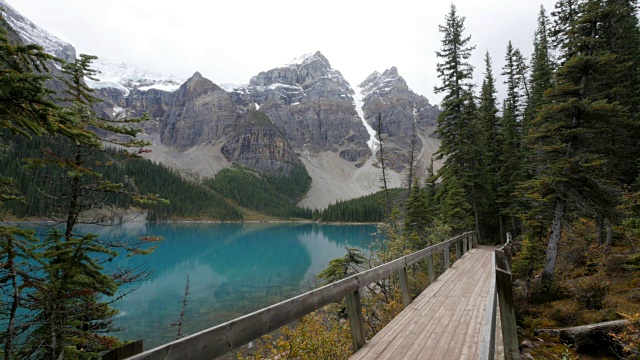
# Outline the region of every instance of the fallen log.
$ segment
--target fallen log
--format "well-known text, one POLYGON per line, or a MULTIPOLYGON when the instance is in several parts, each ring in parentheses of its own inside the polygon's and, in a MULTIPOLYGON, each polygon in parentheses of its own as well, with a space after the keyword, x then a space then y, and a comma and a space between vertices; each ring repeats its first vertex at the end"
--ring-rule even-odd
POLYGON ((616 320, 612 321, 592 324, 582 326, 560 329, 560 340, 564 343, 571 345, 573 345, 578 348, 582 346, 588 346, 605 341, 610 343, 610 333, 618 333, 624 330, 625 327, 629 325, 629 320, 616 320))
POLYGON ((617 320, 573 327, 558 329, 534 329, 535 336, 541 335, 545 335, 554 337, 559 336, 561 342, 573 346, 578 349, 581 347, 586 348, 601 345, 604 343, 611 345, 611 333, 618 333, 624 330, 629 324, 629 320, 617 320))

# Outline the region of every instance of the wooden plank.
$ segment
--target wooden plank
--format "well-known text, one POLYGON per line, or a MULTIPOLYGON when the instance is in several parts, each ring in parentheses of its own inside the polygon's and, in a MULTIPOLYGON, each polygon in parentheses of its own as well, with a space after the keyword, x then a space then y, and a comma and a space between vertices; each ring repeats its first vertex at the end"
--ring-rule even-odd
POLYGON ((352 349, 354 353, 364 346, 366 342, 364 327, 364 321, 362 313, 362 308, 359 290, 357 290, 352 293, 348 294, 346 298, 347 308, 347 313, 349 322, 352 341, 352 349))
POLYGON ((477 358, 479 349, 480 336, 490 279, 494 276, 490 266, 494 248, 469 249, 469 256, 464 256, 415 299, 413 303, 374 337, 351 358, 355 360, 370 359, 428 359, 477 358))
POLYGON ((143 352, 143 340, 137 340, 139 341, 132 342, 110 351, 102 356, 102 360, 120 360, 139 354, 143 352))
POLYGON ((468 358, 475 353, 478 346, 478 336, 482 322, 482 315, 484 310, 485 300, 485 296, 487 288, 487 283, 490 279, 490 272, 489 263, 485 261, 479 262, 472 263, 476 266, 471 266, 465 269, 466 273, 464 284, 464 292, 461 294, 467 301, 462 310, 463 315, 456 331, 456 336, 461 340, 456 344, 450 344, 447 351, 453 359, 468 358))

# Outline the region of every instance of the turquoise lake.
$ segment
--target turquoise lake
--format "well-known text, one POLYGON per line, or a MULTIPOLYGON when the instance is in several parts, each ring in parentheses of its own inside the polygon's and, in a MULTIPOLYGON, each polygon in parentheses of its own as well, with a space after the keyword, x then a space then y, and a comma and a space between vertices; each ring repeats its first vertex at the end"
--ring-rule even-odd
POLYGON ((356 247, 367 250, 377 229, 374 225, 266 224, 143 223, 129 223, 116 226, 86 227, 82 230, 100 234, 103 238, 122 239, 148 235, 161 236, 165 238, 151 255, 127 258, 122 257, 113 263, 119 266, 136 266, 146 261, 145 267, 153 272, 151 278, 137 285, 138 289, 112 305, 120 311, 113 324, 124 329, 116 334, 119 338, 131 340, 144 339, 146 350, 175 339, 176 329, 168 326, 179 317, 187 274, 190 280, 185 332, 191 334, 235 318, 315 288, 317 284, 316 275, 325 268, 330 260, 345 255, 345 246, 356 247))

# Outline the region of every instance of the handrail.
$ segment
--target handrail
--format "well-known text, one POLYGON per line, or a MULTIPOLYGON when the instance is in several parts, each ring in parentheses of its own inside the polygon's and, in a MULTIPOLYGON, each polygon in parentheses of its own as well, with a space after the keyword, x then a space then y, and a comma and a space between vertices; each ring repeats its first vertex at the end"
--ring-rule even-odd
MULTIPOLYGON (((387 277, 398 271, 401 278, 401 283, 407 284, 405 268, 441 250, 445 252, 445 267, 448 267, 449 248, 452 244, 462 242, 465 251, 477 245, 477 231, 471 231, 387 263, 308 292, 211 328, 155 348, 129 358, 131 360, 211 359, 220 356, 253 340, 269 333, 306 315, 328 304, 348 296, 349 313, 357 313, 355 318, 350 317, 350 325, 352 329, 352 340, 354 344, 354 352, 364 345, 364 329, 362 325, 362 314, 359 310, 360 306, 359 289, 387 277)), ((403 288, 403 297, 408 297, 408 288, 403 288)), ((463 255, 458 251, 457 258, 463 255)))
MULTIPOLYGON (((482 329, 482 337, 479 352, 478 360, 493 360, 495 356, 495 340, 497 316, 496 281, 496 275, 492 276, 488 293, 485 317, 482 329)), ((495 256, 495 252, 492 255, 492 274, 495 274, 495 267, 496 263, 495 256)))
POLYGON ((478 360, 493 360, 495 356, 496 327, 499 304, 501 332, 503 339, 504 357, 506 360, 519 359, 519 352, 517 340, 517 333, 512 288, 511 261, 510 257, 506 255, 505 249, 511 243, 511 234, 507 232, 507 242, 492 254, 492 277, 487 297, 487 304, 478 360))

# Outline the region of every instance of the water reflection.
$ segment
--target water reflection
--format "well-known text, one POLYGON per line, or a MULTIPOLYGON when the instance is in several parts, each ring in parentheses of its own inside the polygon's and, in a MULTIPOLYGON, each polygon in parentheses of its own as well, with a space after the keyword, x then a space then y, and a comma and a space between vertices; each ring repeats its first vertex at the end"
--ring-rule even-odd
MULTIPOLYGON (((124 240, 143 235, 163 236, 165 239, 154 253, 146 257, 146 266, 155 272, 151 279, 139 285, 139 289, 114 304, 121 312, 114 324, 125 329, 117 335, 127 340, 144 338, 146 349, 174 339, 175 330, 166 328, 179 314, 185 284, 186 274, 190 275, 190 293, 188 299, 186 333, 192 333, 223 322, 304 292, 315 286, 315 276, 326 267, 330 259, 344 255, 346 245, 366 249, 371 240, 370 234, 376 231, 374 226, 359 226, 304 224, 219 224, 182 223, 178 224, 143 224, 85 229, 99 234, 104 238, 124 240)), ((135 266, 141 264, 145 257, 120 257, 118 266, 135 266)))

